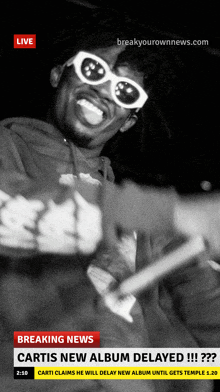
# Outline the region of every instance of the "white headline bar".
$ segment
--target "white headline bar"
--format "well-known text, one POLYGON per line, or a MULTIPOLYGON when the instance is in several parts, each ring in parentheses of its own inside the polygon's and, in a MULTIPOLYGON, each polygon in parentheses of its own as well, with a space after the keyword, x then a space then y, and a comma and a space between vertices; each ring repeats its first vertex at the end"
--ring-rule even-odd
POLYGON ((179 367, 188 366, 193 367, 220 366, 220 349, 212 348, 131 348, 99 348, 97 349, 91 348, 20 348, 14 348, 14 366, 19 367, 23 366, 28 367, 54 366, 55 367, 61 366, 65 367, 78 367, 107 366, 111 367, 121 365, 124 367, 138 367, 143 366, 147 367, 174 366, 179 367))

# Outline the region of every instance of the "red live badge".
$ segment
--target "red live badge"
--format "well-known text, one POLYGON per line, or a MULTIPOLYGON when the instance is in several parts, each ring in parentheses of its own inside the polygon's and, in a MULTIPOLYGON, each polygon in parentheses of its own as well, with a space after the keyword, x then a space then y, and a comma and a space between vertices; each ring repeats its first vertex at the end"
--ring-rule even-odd
POLYGON ((36 34, 15 34, 14 37, 14 48, 24 48, 28 49, 32 48, 36 48, 36 34))

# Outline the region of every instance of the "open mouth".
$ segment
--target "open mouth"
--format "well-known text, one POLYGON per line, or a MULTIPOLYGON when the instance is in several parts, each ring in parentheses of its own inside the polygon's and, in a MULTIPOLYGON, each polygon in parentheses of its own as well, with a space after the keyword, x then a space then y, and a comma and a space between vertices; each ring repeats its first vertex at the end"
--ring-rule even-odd
POLYGON ((81 110, 80 109, 82 117, 83 116, 87 123, 91 124, 92 125, 97 125, 101 124, 105 117, 105 115, 104 110, 102 110, 97 106, 90 101, 85 98, 82 98, 77 100, 77 105, 79 105, 81 110))

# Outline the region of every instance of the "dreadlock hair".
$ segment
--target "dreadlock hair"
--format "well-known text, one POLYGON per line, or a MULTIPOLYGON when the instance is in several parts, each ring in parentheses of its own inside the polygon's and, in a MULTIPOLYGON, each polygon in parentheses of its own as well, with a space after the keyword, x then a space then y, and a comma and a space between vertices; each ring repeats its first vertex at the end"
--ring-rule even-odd
POLYGON ((93 11, 87 17, 80 15, 76 18, 76 15, 66 15, 64 19, 55 24, 60 27, 53 38, 52 58, 53 66, 57 64, 64 64, 70 58, 80 50, 94 50, 98 48, 104 48, 120 44, 119 40, 128 42, 124 51, 119 54, 116 65, 127 64, 136 71, 143 72, 146 92, 150 90, 157 78, 157 75, 161 66, 164 62, 160 48, 158 46, 138 45, 136 42, 155 38, 155 34, 150 29, 145 26, 139 24, 125 13, 122 14, 115 10, 109 9, 93 11))
POLYGON ((55 20, 54 29, 50 29, 54 38, 49 40, 53 43, 50 53, 46 57, 51 55, 50 64, 50 69, 56 65, 63 64, 81 50, 90 51, 100 48, 105 48, 119 44, 118 39, 122 41, 128 41, 124 51, 119 54, 116 65, 126 65, 144 74, 144 87, 150 98, 138 114, 139 123, 143 121, 144 124, 142 133, 144 138, 148 128, 147 124, 151 121, 151 112, 155 113, 161 123, 161 129, 158 133, 170 137, 171 132, 168 124, 163 114, 163 109, 169 111, 171 106, 170 102, 175 101, 175 96, 186 87, 183 82, 184 76, 187 72, 183 59, 183 54, 185 50, 189 51, 189 47, 184 50, 183 46, 156 45, 152 44, 152 40, 160 40, 166 38, 171 38, 158 31, 155 31, 153 27, 142 23, 124 12, 106 8, 104 9, 86 10, 75 13, 68 7, 68 13, 65 13, 55 20), (150 43, 148 44, 143 44, 143 40, 150 43), (142 43, 138 45, 138 41, 142 43))

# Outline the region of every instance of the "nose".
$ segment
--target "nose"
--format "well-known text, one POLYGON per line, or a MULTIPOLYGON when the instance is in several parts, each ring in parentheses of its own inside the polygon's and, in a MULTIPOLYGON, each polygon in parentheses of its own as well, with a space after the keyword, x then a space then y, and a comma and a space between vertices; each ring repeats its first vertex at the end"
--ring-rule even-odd
POLYGON ((92 89, 97 92, 100 96, 106 100, 115 102, 114 101, 111 90, 111 80, 107 81, 98 85, 95 85, 91 86, 92 89))

